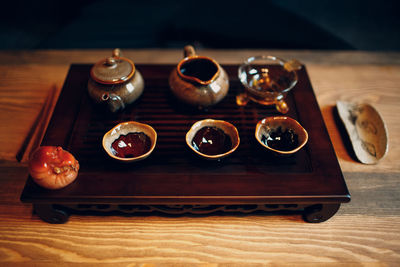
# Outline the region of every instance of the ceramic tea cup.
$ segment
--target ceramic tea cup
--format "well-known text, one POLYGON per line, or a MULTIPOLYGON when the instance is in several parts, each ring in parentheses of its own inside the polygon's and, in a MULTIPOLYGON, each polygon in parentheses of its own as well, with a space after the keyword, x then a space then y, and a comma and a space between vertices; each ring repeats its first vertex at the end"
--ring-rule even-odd
POLYGON ((169 84, 173 93, 177 98, 186 103, 201 108, 205 108, 213 105, 221 101, 227 94, 229 87, 229 81, 228 76, 224 69, 213 59, 205 56, 196 55, 195 49, 191 46, 186 46, 184 49, 184 58, 180 61, 175 69, 171 73, 169 77, 169 84))
POLYGON ((289 117, 283 116, 275 116, 273 117, 267 117, 259 121, 256 126, 255 133, 255 137, 260 144, 269 151, 276 155, 282 156, 294 154, 298 151, 303 147, 304 147, 308 140, 308 134, 306 130, 302 127, 298 121, 289 117))
POLYGON ((157 132, 149 125, 133 121, 126 121, 128 122, 119 123, 111 129, 103 136, 102 145, 107 154, 114 159, 121 162, 132 162, 142 160, 148 157, 153 151, 156 145, 157 139, 157 132))
POLYGON ((186 142, 189 148, 202 158, 212 160, 218 160, 232 154, 238 147, 240 143, 240 139, 238 131, 236 127, 230 123, 222 120, 204 119, 194 123, 186 135, 186 142))

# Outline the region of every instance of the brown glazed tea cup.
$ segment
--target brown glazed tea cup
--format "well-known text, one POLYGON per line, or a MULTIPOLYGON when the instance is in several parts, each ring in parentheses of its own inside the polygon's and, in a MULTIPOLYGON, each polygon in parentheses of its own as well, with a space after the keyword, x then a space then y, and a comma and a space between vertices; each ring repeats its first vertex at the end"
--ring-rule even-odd
POLYGON ((185 46, 184 51, 184 59, 181 60, 171 73, 169 77, 169 84, 173 93, 177 98, 186 103, 197 107, 201 109, 211 106, 221 101, 227 94, 229 87, 229 81, 228 76, 224 69, 213 59, 205 56, 196 55, 195 49, 191 46, 185 46))
POLYGON ((116 125, 106 133, 104 135, 102 140, 102 144, 103 148, 108 155, 109 156, 114 159, 121 162, 130 162, 139 161, 144 159, 148 157, 153 151, 156 145, 157 139, 157 132, 149 125, 141 123, 134 121, 126 121, 128 122, 123 122, 116 125), (145 153, 135 156, 124 157, 120 157, 116 154, 114 148, 113 150, 112 144, 122 136, 125 136, 132 133, 142 133, 149 137, 150 145, 149 149, 145 153))
POLYGON ((255 137, 260 144, 274 155, 285 156, 291 155, 295 153, 305 146, 308 140, 308 134, 306 130, 302 127, 298 121, 289 117, 285 116, 274 116, 272 117, 267 117, 259 121, 256 126, 255 133, 255 137))
MULTIPOLYGON (((240 139, 238 131, 236 127, 227 121, 210 119, 205 119, 196 122, 192 125, 190 129, 186 135, 186 143, 191 150, 201 157, 208 160, 219 160, 233 153, 238 147, 240 143, 240 139), (230 139, 229 147, 224 148, 225 150, 218 153, 208 154, 204 151, 195 147, 197 145, 194 141, 197 134, 201 132, 204 127, 208 128, 209 127, 220 130, 224 133, 225 137, 230 139)), ((214 138, 208 139, 211 135, 206 136, 201 136, 203 142, 209 143, 214 138)))

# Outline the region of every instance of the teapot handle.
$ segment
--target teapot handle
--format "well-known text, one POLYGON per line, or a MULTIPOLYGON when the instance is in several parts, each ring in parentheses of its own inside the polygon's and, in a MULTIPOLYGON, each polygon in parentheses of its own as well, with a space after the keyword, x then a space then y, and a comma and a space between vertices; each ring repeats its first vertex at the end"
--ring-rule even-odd
POLYGON ((196 54, 194 47, 190 45, 188 45, 184 47, 184 55, 185 59, 187 57, 195 56, 196 54))

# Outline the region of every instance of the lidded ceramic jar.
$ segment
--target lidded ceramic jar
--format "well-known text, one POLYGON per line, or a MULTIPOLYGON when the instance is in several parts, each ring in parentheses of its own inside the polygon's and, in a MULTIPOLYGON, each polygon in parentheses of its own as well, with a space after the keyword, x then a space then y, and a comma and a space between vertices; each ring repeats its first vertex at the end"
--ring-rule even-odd
POLYGON ((110 111, 115 112, 124 109, 126 105, 131 104, 140 97, 143 92, 144 86, 144 81, 142 76, 130 59, 122 57, 119 49, 114 49, 112 56, 101 60, 94 64, 90 72, 90 78, 88 82, 88 91, 91 98, 97 103, 106 103, 110 111))

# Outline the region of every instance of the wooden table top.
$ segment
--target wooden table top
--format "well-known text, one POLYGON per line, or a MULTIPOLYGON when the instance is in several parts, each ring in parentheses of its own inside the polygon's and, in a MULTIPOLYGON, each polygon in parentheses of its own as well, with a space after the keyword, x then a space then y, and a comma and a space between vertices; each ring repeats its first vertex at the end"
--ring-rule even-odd
MULTIPOLYGON (((400 157, 400 121, 397 117, 400 112, 400 53, 332 51, 201 50, 197 53, 212 57, 222 64, 238 64, 248 56, 260 54, 272 54, 287 59, 296 58, 305 64, 349 190, 352 197, 351 202, 342 205, 337 214, 326 222, 315 224, 305 223, 299 215, 257 215, 235 216, 227 215, 167 217, 163 216, 72 216, 66 224, 56 225, 45 223, 32 213, 32 205, 20 203, 19 198, 27 177, 26 152, 22 154, 22 161, 18 163, 16 156, 36 145, 34 139, 42 134, 40 127, 46 124, 46 114, 50 114, 71 63, 93 63, 110 54, 109 50, 50 50, 46 51, 0 51, 0 265, 36 265, 40 266, 69 265, 92 265, 98 263, 117 265, 152 263, 164 263, 186 265, 250 265, 270 263, 292 265, 339 264, 399 265, 400 258, 400 166, 397 162, 400 157), (389 153, 378 165, 365 165, 354 160, 351 149, 337 120, 334 109, 337 100, 370 103, 379 111, 385 122, 389 133, 389 153), (48 96, 55 96, 48 101, 48 96)), ((183 53, 177 50, 127 50, 122 52, 136 63, 176 64, 181 58, 183 53)))

